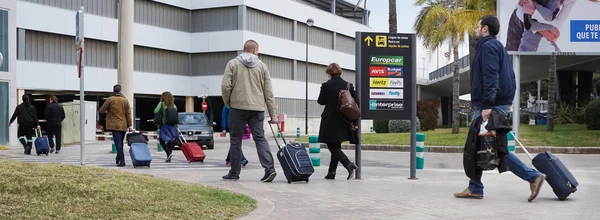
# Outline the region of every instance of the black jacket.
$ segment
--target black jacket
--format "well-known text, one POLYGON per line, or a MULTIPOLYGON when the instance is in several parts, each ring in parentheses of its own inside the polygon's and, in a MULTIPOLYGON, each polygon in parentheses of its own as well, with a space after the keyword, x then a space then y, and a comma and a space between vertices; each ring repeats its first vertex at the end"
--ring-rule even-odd
POLYGON ((64 119, 65 119, 65 115, 64 108, 60 105, 57 103, 52 103, 47 106, 45 111, 46 121, 50 124, 56 125, 57 124, 61 124, 64 119))
POLYGON ((508 54, 502 44, 492 36, 489 36, 479 39, 476 45, 476 53, 472 64, 470 74, 471 78, 471 100, 474 107, 484 109, 490 109, 494 106, 504 105, 508 105, 512 104, 516 89, 516 83, 512 65, 508 54))
MULTIPOLYGON (((496 138, 497 144, 496 144, 498 155, 500 159, 500 164, 498 168, 499 173, 501 173, 509 170, 508 166, 504 158, 508 154, 507 141, 507 134, 512 130, 506 115, 496 109, 493 108, 491 116, 486 127, 489 130, 496 130, 496 138)), ((476 165, 476 153, 479 148, 479 140, 478 135, 482 121, 482 117, 477 117, 472 123, 469 130, 463 153, 463 164, 466 176, 473 179, 479 169, 476 165)))
POLYGON ((34 127, 38 125, 39 125, 36 109, 34 106, 27 102, 23 102, 17 106, 10 120, 10 123, 13 123, 15 119, 17 119, 18 116, 18 124, 21 126, 30 126, 34 127))
MULTIPOLYGON (((340 143, 345 141, 349 141, 352 143, 356 143, 356 136, 355 131, 352 130, 351 124, 343 120, 340 114, 338 106, 338 97, 341 90, 347 88, 347 82, 339 76, 333 76, 330 80, 322 84, 317 103, 325 106, 325 107, 321 115, 322 119, 321 120, 319 132, 318 141, 322 143, 340 143)), ((350 83, 350 93, 358 105, 359 103, 354 86, 350 83)))

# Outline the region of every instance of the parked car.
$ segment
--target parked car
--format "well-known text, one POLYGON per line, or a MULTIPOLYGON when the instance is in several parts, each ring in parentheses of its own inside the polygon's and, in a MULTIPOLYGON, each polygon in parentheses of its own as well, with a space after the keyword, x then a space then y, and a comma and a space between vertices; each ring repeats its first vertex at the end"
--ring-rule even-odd
POLYGON ((214 134, 213 127, 216 123, 209 124, 208 119, 205 114, 197 112, 179 112, 179 129, 186 141, 191 142, 195 142, 201 146, 205 146, 209 149, 214 149, 214 134))

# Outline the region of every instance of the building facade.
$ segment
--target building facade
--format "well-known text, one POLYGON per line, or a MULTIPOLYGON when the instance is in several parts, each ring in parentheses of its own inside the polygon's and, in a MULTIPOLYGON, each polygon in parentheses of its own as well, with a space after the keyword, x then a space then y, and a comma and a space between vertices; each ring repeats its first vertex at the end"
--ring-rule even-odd
MULTIPOLYGON (((177 97, 180 109, 184 106, 186 111, 202 111, 196 108, 199 96, 205 95, 211 98, 215 121, 219 123, 222 104, 220 97, 220 84, 226 63, 240 53, 244 42, 250 39, 256 40, 260 45, 260 59, 269 66, 279 113, 287 113, 286 130, 304 129, 306 72, 308 71, 309 90, 308 95, 309 132, 317 132, 319 119, 322 108, 316 102, 321 83, 327 80, 324 70, 329 63, 336 62, 344 69, 343 78, 351 82, 355 79, 354 64, 355 43, 354 36, 356 31, 368 31, 368 12, 360 8, 355 11, 353 5, 342 0, 221 0, 217 1, 179 0, 134 0, 134 79, 135 115, 142 122, 151 118, 151 112, 155 106, 161 93, 168 90, 177 97), (306 23, 309 17, 315 21, 311 28, 306 23), (307 30, 308 34, 308 65, 306 61, 307 30)), ((118 81, 117 73, 118 57, 118 0, 0 0, 0 50, 4 55, 4 64, 0 69, 0 129, 0 146, 9 139, 11 144, 16 144, 16 124, 9 129, 3 128, 18 103, 22 94, 30 94, 39 102, 43 103, 43 98, 36 97, 52 93, 75 97, 79 89, 76 65, 75 24, 75 14, 81 5, 85 8, 85 78, 86 100, 98 101, 99 106, 118 81)))

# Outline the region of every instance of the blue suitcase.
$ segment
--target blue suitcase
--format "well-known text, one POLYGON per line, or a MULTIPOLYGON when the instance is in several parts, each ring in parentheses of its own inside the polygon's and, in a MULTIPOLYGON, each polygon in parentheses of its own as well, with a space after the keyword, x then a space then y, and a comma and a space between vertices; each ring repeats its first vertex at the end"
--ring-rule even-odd
POLYGON ((553 191, 560 201, 564 200, 573 193, 577 191, 578 182, 575 178, 562 162, 554 155, 549 151, 544 152, 539 154, 533 158, 531 155, 517 138, 515 140, 520 146, 532 161, 533 166, 539 171, 546 175, 546 180, 549 184, 553 190, 553 191))
POLYGON ((130 147, 129 152, 134 168, 140 166, 146 166, 150 167, 150 166, 152 160, 152 156, 148 147, 147 145, 148 144, 136 142, 138 143, 133 143, 130 147))
POLYGON ((36 136, 36 140, 34 141, 35 149, 36 147, 36 152, 38 156, 42 154, 46 154, 48 156, 50 148, 49 146, 49 142, 47 138, 42 136, 42 133, 40 129, 35 129, 36 136))
MULTIPOLYGON (((314 169, 311 158, 305 148, 301 144, 297 143, 292 144, 286 143, 285 139, 282 134, 282 139, 285 146, 281 147, 273 130, 270 124, 271 130, 274 136, 279 149, 277 153, 277 157, 280 163, 289 184, 296 181, 304 181, 309 182, 310 176, 314 173, 314 169)), ((279 124, 277 124, 278 130, 279 128, 279 124)))

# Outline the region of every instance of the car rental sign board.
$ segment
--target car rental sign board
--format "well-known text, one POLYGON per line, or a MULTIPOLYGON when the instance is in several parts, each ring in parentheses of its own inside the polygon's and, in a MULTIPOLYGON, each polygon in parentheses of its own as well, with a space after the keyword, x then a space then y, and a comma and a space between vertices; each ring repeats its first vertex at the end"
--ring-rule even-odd
POLYGON ((416 65, 416 59, 414 59, 416 52, 416 39, 414 34, 375 33, 365 32, 358 32, 357 40, 360 36, 360 55, 357 56, 357 82, 360 82, 360 93, 361 113, 362 119, 389 120, 411 120, 411 108, 413 104, 413 81, 416 65))

